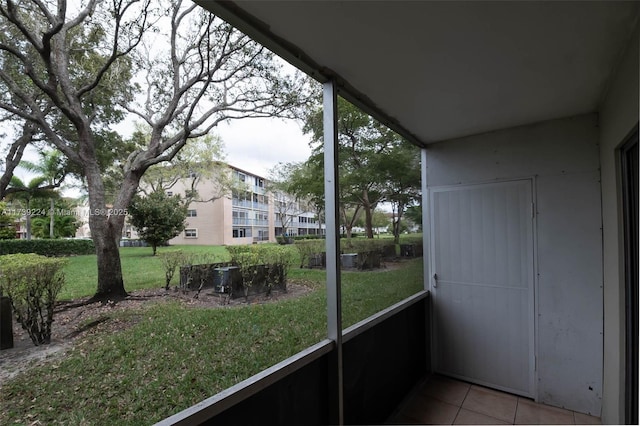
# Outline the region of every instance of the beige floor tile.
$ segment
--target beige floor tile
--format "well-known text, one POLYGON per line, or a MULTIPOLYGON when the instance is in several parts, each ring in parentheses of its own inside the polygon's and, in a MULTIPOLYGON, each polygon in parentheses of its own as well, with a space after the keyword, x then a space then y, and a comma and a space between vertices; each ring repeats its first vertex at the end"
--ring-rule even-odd
POLYGON ((509 423, 513 423, 515 417, 518 398, 516 396, 473 385, 470 389, 463 403, 462 407, 468 410, 487 415, 509 423))
POLYGON ((576 425, 601 425, 601 419, 598 417, 592 416, 585 414, 574 412, 574 420, 576 425))
POLYGON ((430 396, 444 402, 459 406, 461 406, 470 388, 470 384, 439 375, 434 375, 425 384, 419 393, 430 396))
POLYGON ((420 395, 416 395, 403 409, 400 414, 404 418, 409 418, 414 420, 418 423, 425 424, 447 424, 451 425, 455 419, 459 410, 457 406, 443 402, 429 396, 420 395))
POLYGON ((519 398, 516 416, 515 424, 533 424, 537 425, 560 424, 574 424, 574 417, 572 411, 535 403, 533 401, 523 398, 519 398))
POLYGON ((458 414, 454 422, 455 425, 505 425, 512 424, 501 420, 482 414, 467 410, 462 408, 458 414))

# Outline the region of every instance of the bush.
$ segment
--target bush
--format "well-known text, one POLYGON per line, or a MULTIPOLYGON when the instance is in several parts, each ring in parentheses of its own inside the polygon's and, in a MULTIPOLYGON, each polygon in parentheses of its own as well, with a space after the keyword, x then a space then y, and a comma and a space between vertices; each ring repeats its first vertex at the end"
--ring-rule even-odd
POLYGON ((226 246, 231 256, 232 263, 238 266, 243 280, 242 285, 244 292, 245 298, 248 297, 250 288, 255 285, 257 286, 261 285, 263 279, 269 295, 272 288, 278 285, 283 285, 286 290, 286 282, 288 271, 293 260, 293 253, 288 247, 261 245, 251 245, 247 246, 226 246), (265 267, 266 271, 262 272, 265 267))
POLYGON ((58 256, 81 255, 95 254, 95 247, 92 240, 84 239, 47 239, 19 240, 16 239, 12 240, 0 240, 0 255, 24 253, 33 253, 45 256, 58 256))
POLYGON ((165 289, 169 291, 171 280, 174 274, 176 269, 188 263, 187 257, 183 251, 176 251, 164 252, 159 255, 163 268, 165 272, 165 289))
POLYGON ((325 252, 326 248, 325 241, 316 239, 317 240, 296 241, 295 246, 298 250, 300 254, 300 268, 304 268, 305 266, 309 264, 309 261, 313 255, 318 254, 325 252))
POLYGON ((305 240, 311 240, 324 239, 324 235, 320 234, 310 234, 308 235, 302 235, 294 236, 294 241, 305 240))
POLYGON ((46 344, 50 343, 55 301, 64 283, 64 275, 62 271, 67 262, 62 259, 49 258, 35 254, 12 254, 0 256, 0 293, 10 296, 12 308, 17 321, 28 334, 35 345, 46 344))

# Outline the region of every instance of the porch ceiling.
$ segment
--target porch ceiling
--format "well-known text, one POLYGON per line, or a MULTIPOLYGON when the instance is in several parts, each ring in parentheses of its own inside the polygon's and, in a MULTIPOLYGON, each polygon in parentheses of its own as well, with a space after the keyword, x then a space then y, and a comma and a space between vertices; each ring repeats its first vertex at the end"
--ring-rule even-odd
POLYGON ((592 2, 462 2, 404 1, 196 1, 216 13, 319 80, 336 77, 343 95, 417 143, 430 143, 513 126, 596 111, 606 92, 609 78, 625 49, 638 19, 638 2, 596 1, 592 2))

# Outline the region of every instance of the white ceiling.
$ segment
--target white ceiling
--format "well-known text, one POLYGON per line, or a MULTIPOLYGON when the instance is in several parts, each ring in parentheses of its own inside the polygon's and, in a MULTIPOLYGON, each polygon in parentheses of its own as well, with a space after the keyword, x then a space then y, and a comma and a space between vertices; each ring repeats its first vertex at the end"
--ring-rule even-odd
POLYGON ((430 143, 513 126, 596 111, 605 94, 609 78, 627 46, 638 20, 638 2, 595 1, 587 2, 483 2, 371 1, 252 1, 221 2, 201 0, 200 3, 320 80, 333 76, 337 78, 346 96, 389 124, 416 142, 430 143))

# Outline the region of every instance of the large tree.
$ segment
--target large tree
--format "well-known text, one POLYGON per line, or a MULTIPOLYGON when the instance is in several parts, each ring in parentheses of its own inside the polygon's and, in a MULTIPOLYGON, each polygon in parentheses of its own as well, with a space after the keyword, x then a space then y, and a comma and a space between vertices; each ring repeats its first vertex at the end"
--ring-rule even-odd
POLYGON ((24 106, 17 107, 10 99, 2 98, 0 108, 36 124, 50 142, 78 167, 86 182, 90 209, 89 223, 96 248, 98 268, 97 298, 125 295, 118 245, 127 207, 138 188, 141 178, 149 167, 173 159, 190 139, 205 135, 220 122, 236 118, 286 115, 297 102, 298 89, 281 76, 271 53, 215 16, 190 3, 128 0, 101 2, 94 0, 69 6, 65 0, 22 2, 3 0, 0 4, 1 27, 11 30, 0 36, 0 51, 4 55, 0 75, 4 90, 18 98, 24 106), (134 150, 123 163, 122 181, 113 197, 112 207, 108 209, 100 159, 105 147, 100 147, 98 134, 122 116, 117 108, 105 108, 105 99, 110 99, 110 106, 119 105, 149 126, 151 133, 145 145, 134 150), (29 84, 25 84, 4 66, 9 61, 23 69, 29 84), (60 120, 67 124, 65 132, 58 132, 60 120), (123 84, 129 74, 135 82, 131 84, 123 84), (40 99, 47 99, 46 109, 40 99))
POLYGON ((375 162, 380 177, 383 183, 382 189, 384 196, 384 201, 390 204, 392 209, 392 220, 391 227, 395 242, 398 245, 401 231, 401 222, 406 209, 420 200, 421 188, 420 150, 406 141, 401 141, 392 147, 387 155, 378 157, 375 162))
MULTIPOLYGON (((350 229, 362 209, 365 217, 365 230, 368 238, 373 238, 373 226, 372 222, 373 212, 378 204, 384 197, 382 190, 383 182, 376 169, 378 157, 386 155, 399 140, 399 136, 344 99, 338 97, 338 120, 337 124, 338 138, 338 149, 341 211, 343 212, 343 219, 349 235, 350 229), (348 216, 349 210, 355 213, 348 216)), ((320 108, 316 108, 307 115, 304 128, 305 132, 311 135, 314 152, 310 160, 318 163, 322 160, 323 138, 323 115, 320 108)))

